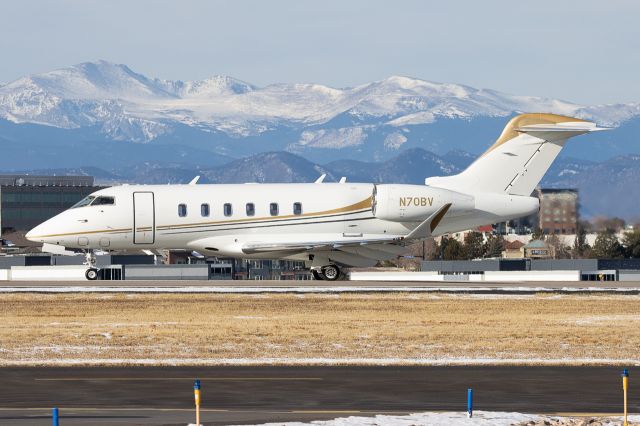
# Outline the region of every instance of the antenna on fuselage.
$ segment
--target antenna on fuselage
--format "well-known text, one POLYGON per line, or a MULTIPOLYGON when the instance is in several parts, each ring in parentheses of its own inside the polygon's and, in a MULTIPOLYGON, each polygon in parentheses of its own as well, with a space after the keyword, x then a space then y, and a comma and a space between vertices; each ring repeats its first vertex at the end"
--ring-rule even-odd
POLYGON ((199 174, 198 176, 194 177, 189 183, 189 185, 196 185, 198 181, 200 178, 199 174))
POLYGON ((340 184, 344 184, 346 182, 347 178, 345 177, 341 177, 341 179, 339 181, 340 184))
POLYGON ((326 176, 326 174, 322 174, 315 182, 317 184, 323 183, 324 180, 326 176))

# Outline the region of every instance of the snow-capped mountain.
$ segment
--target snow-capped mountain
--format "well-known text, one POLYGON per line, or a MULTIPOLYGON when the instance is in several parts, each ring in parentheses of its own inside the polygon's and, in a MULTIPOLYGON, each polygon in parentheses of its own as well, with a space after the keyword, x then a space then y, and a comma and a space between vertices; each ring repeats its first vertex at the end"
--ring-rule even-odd
MULTIPOLYGON (((518 96, 456 84, 438 83, 398 76, 350 88, 338 89, 316 84, 274 84, 262 88, 224 75, 198 81, 174 81, 148 78, 122 65, 98 60, 24 78, 0 86, 0 118, 13 123, 26 123, 89 132, 84 137, 93 140, 100 138, 111 141, 172 143, 195 146, 213 152, 239 155, 278 149, 283 149, 319 160, 336 156, 374 160, 384 159, 391 153, 414 147, 422 147, 441 154, 459 148, 472 152, 480 152, 497 136, 508 116, 525 111, 552 112, 596 120, 601 125, 617 127, 640 117, 640 104, 587 106, 559 100, 528 96, 518 96)), ((610 156, 640 151, 636 140, 631 152, 616 145, 610 156)), ((596 149, 611 149, 611 139, 602 139, 596 149)))

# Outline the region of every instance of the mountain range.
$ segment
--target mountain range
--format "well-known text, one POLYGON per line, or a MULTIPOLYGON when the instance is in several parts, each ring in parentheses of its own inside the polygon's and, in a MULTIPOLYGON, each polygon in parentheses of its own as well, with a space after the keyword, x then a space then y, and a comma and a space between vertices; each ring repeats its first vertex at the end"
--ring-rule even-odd
POLYGON ((572 139, 543 181, 543 186, 579 188, 583 215, 617 215, 631 220, 640 216, 636 203, 640 171, 640 104, 583 105, 561 100, 509 94, 457 84, 433 82, 398 76, 349 88, 333 88, 317 84, 274 84, 262 87, 223 75, 197 81, 166 80, 144 76, 123 65, 98 60, 30 76, 0 85, 0 171, 16 171, 93 174, 103 183, 126 182, 154 183, 185 182, 200 174, 203 182, 309 182, 326 172, 328 182, 345 176, 351 181, 422 183, 425 177, 457 173, 494 142, 510 117, 520 112, 554 112, 591 120, 613 129, 572 139))
POLYGON ((177 155, 187 163, 213 165, 260 152, 287 151, 321 163, 339 159, 383 161, 404 150, 418 147, 439 155, 457 149, 476 154, 481 152, 494 141, 510 117, 519 112, 554 112, 593 120, 614 130, 584 137, 582 141, 568 145, 567 156, 593 161, 640 152, 640 104, 583 105, 561 100, 509 94, 457 84, 439 83, 399 76, 348 88, 333 88, 318 84, 275 84, 261 87, 226 76, 217 76, 197 81, 166 80, 144 76, 123 65, 98 60, 25 77, 0 86, 0 146, 3 150, 0 167, 40 167, 36 153, 65 167, 100 166, 110 162, 173 161, 177 155))

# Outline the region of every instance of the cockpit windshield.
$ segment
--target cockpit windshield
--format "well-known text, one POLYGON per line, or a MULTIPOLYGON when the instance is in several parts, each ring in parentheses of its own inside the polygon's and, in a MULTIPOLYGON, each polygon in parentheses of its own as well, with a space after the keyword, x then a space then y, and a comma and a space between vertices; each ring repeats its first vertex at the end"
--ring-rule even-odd
POLYGON ((92 206, 99 205, 114 205, 115 201, 114 197, 110 196, 97 196, 91 195, 86 197, 71 207, 72 208, 78 208, 87 206, 92 205, 92 206))
POLYGON ((96 196, 90 195, 81 200, 71 207, 72 209, 86 206, 90 205, 92 201, 96 198, 96 196))
POLYGON ((115 201, 114 197, 110 196, 99 196, 91 203, 92 207, 94 205, 114 205, 115 201))

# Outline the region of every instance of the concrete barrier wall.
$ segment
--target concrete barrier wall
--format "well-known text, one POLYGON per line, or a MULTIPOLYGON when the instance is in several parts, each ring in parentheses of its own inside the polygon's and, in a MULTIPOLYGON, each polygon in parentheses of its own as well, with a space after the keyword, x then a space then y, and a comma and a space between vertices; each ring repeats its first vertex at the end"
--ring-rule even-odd
POLYGON ((569 282, 580 281, 580 271, 487 271, 483 274, 441 275, 436 272, 352 272, 350 275, 350 280, 355 281, 374 281, 443 282, 451 281, 488 282, 548 282, 565 281, 569 282))
POLYGON ((10 272, 10 279, 14 281, 86 281, 85 272, 87 268, 86 266, 12 266, 10 272))
POLYGON ((512 281, 535 282, 543 282, 580 281, 580 271, 574 271, 489 271, 484 273, 484 281, 489 282, 508 282, 512 281))
POLYGON ((619 281, 640 281, 640 271, 619 271, 618 276, 619 281))
POLYGON ((209 266, 205 264, 198 264, 196 265, 126 265, 124 269, 124 278, 127 280, 209 280, 209 266))
POLYGON ((10 280, 10 269, 0 269, 0 281, 6 281, 10 280))
POLYGON ((350 277, 350 281, 412 281, 410 282, 419 281, 443 281, 444 277, 436 272, 351 272, 350 277))

